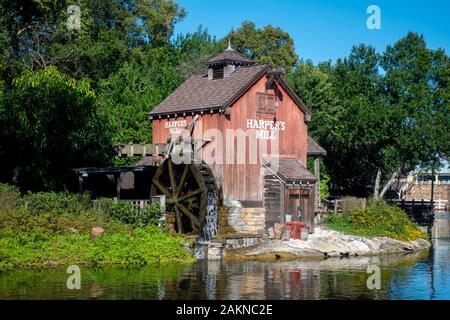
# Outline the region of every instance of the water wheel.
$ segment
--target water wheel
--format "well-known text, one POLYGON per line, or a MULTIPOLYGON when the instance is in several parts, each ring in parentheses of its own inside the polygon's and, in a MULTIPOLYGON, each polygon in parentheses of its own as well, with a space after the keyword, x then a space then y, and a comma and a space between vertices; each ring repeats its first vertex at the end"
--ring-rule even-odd
POLYGON ((215 198, 216 193, 214 179, 211 172, 208 167, 204 165, 186 164, 174 164, 169 157, 161 164, 152 180, 151 195, 166 195, 166 211, 175 213, 177 232, 185 234, 199 235, 205 225, 209 200, 212 194, 215 198))

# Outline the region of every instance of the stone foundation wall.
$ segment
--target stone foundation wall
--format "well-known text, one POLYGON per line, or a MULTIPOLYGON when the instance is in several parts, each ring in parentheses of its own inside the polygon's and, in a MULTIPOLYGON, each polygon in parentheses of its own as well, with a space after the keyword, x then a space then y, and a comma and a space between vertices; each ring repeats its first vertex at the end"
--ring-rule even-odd
POLYGON ((235 232, 239 233, 252 234, 263 234, 265 230, 265 208, 246 208, 234 206, 228 208, 228 226, 232 228, 235 232))
MULTIPOLYGON (((412 186, 410 190, 406 192, 404 199, 407 200, 418 200, 425 199, 430 200, 431 196, 431 184, 417 184, 412 186)), ((450 185, 434 185, 434 199, 436 200, 440 199, 441 200, 450 200, 450 185)))
POLYGON ((260 243, 261 239, 261 237, 248 237, 242 236, 244 237, 227 238, 224 240, 225 244, 224 242, 225 249, 238 249, 251 247, 256 245, 260 243))

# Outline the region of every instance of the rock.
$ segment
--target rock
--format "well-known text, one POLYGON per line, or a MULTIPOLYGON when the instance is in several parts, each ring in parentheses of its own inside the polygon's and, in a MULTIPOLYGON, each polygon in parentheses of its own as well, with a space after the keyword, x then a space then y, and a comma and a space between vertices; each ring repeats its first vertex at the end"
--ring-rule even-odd
POLYGON ((91 234, 90 232, 91 238, 91 239, 95 240, 97 238, 103 236, 104 232, 104 229, 100 227, 95 227, 91 229, 91 234))
MULTIPOLYGON (((315 233, 310 235, 308 241, 295 240, 291 239, 286 241, 284 236, 283 241, 277 240, 271 240, 259 243, 259 246, 246 252, 246 256, 254 256, 278 253, 285 253, 294 255, 298 257, 318 257, 333 258, 357 256, 369 256, 396 253, 402 254, 429 248, 432 245, 426 240, 422 239, 418 239, 408 242, 401 241, 385 237, 370 237, 370 238, 355 236, 349 236, 332 230, 324 229, 318 226, 315 233)), ((280 232, 284 228, 279 224, 274 225, 274 233, 280 232)))
POLYGON ((430 242, 426 240, 421 238, 417 238, 415 241, 421 246, 419 247, 426 249, 426 248, 430 248, 431 246, 430 242))
POLYGON ((210 243, 208 246, 208 260, 218 260, 222 259, 223 247, 224 246, 220 243, 210 243))
POLYGON ((334 252, 327 252, 326 255, 327 258, 337 258, 341 257, 341 254, 338 252, 332 251, 334 252))
POLYGON ((276 240, 281 240, 282 233, 283 231, 283 225, 279 223, 275 223, 274 226, 274 234, 273 239, 276 240))
POLYGON ((188 243, 183 243, 183 246, 184 250, 190 254, 194 253, 193 252, 192 248, 191 247, 188 243))
POLYGON ((275 232, 274 231, 274 227, 273 229, 272 227, 268 229, 268 233, 269 239, 274 239, 275 232))
POLYGON ((281 240, 285 241, 289 241, 291 237, 290 234, 289 230, 288 230, 284 228, 283 229, 281 237, 281 240))

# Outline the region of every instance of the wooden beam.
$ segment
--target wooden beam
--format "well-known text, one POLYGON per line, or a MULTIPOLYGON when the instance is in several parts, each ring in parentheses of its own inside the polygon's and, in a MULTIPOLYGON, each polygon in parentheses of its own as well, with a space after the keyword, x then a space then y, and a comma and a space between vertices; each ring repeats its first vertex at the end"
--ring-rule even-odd
POLYGON ((144 156, 161 155, 168 145, 164 144, 128 144, 126 145, 120 145, 118 146, 119 152, 119 156, 126 156, 130 157, 137 156, 144 156))
POLYGON ((120 200, 121 192, 121 179, 122 175, 121 173, 117 175, 116 176, 116 196, 118 200, 120 200))
POLYGON ((84 179, 82 175, 80 175, 78 179, 79 181, 79 192, 80 194, 84 192, 84 179))
POLYGON ((321 200, 320 187, 320 157, 319 159, 318 157, 314 159, 314 174, 317 179, 318 179, 315 186, 315 210, 317 211, 320 205, 321 200))

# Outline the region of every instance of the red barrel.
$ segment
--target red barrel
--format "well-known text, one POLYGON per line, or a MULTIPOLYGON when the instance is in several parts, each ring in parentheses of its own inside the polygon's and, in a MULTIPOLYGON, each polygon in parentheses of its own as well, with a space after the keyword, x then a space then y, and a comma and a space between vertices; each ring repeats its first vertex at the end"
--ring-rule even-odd
POLYGON ((301 228, 303 228, 307 226, 305 223, 297 221, 294 221, 286 223, 286 230, 289 231, 290 231, 290 236, 292 239, 296 239, 299 240, 300 238, 301 232, 301 228))

